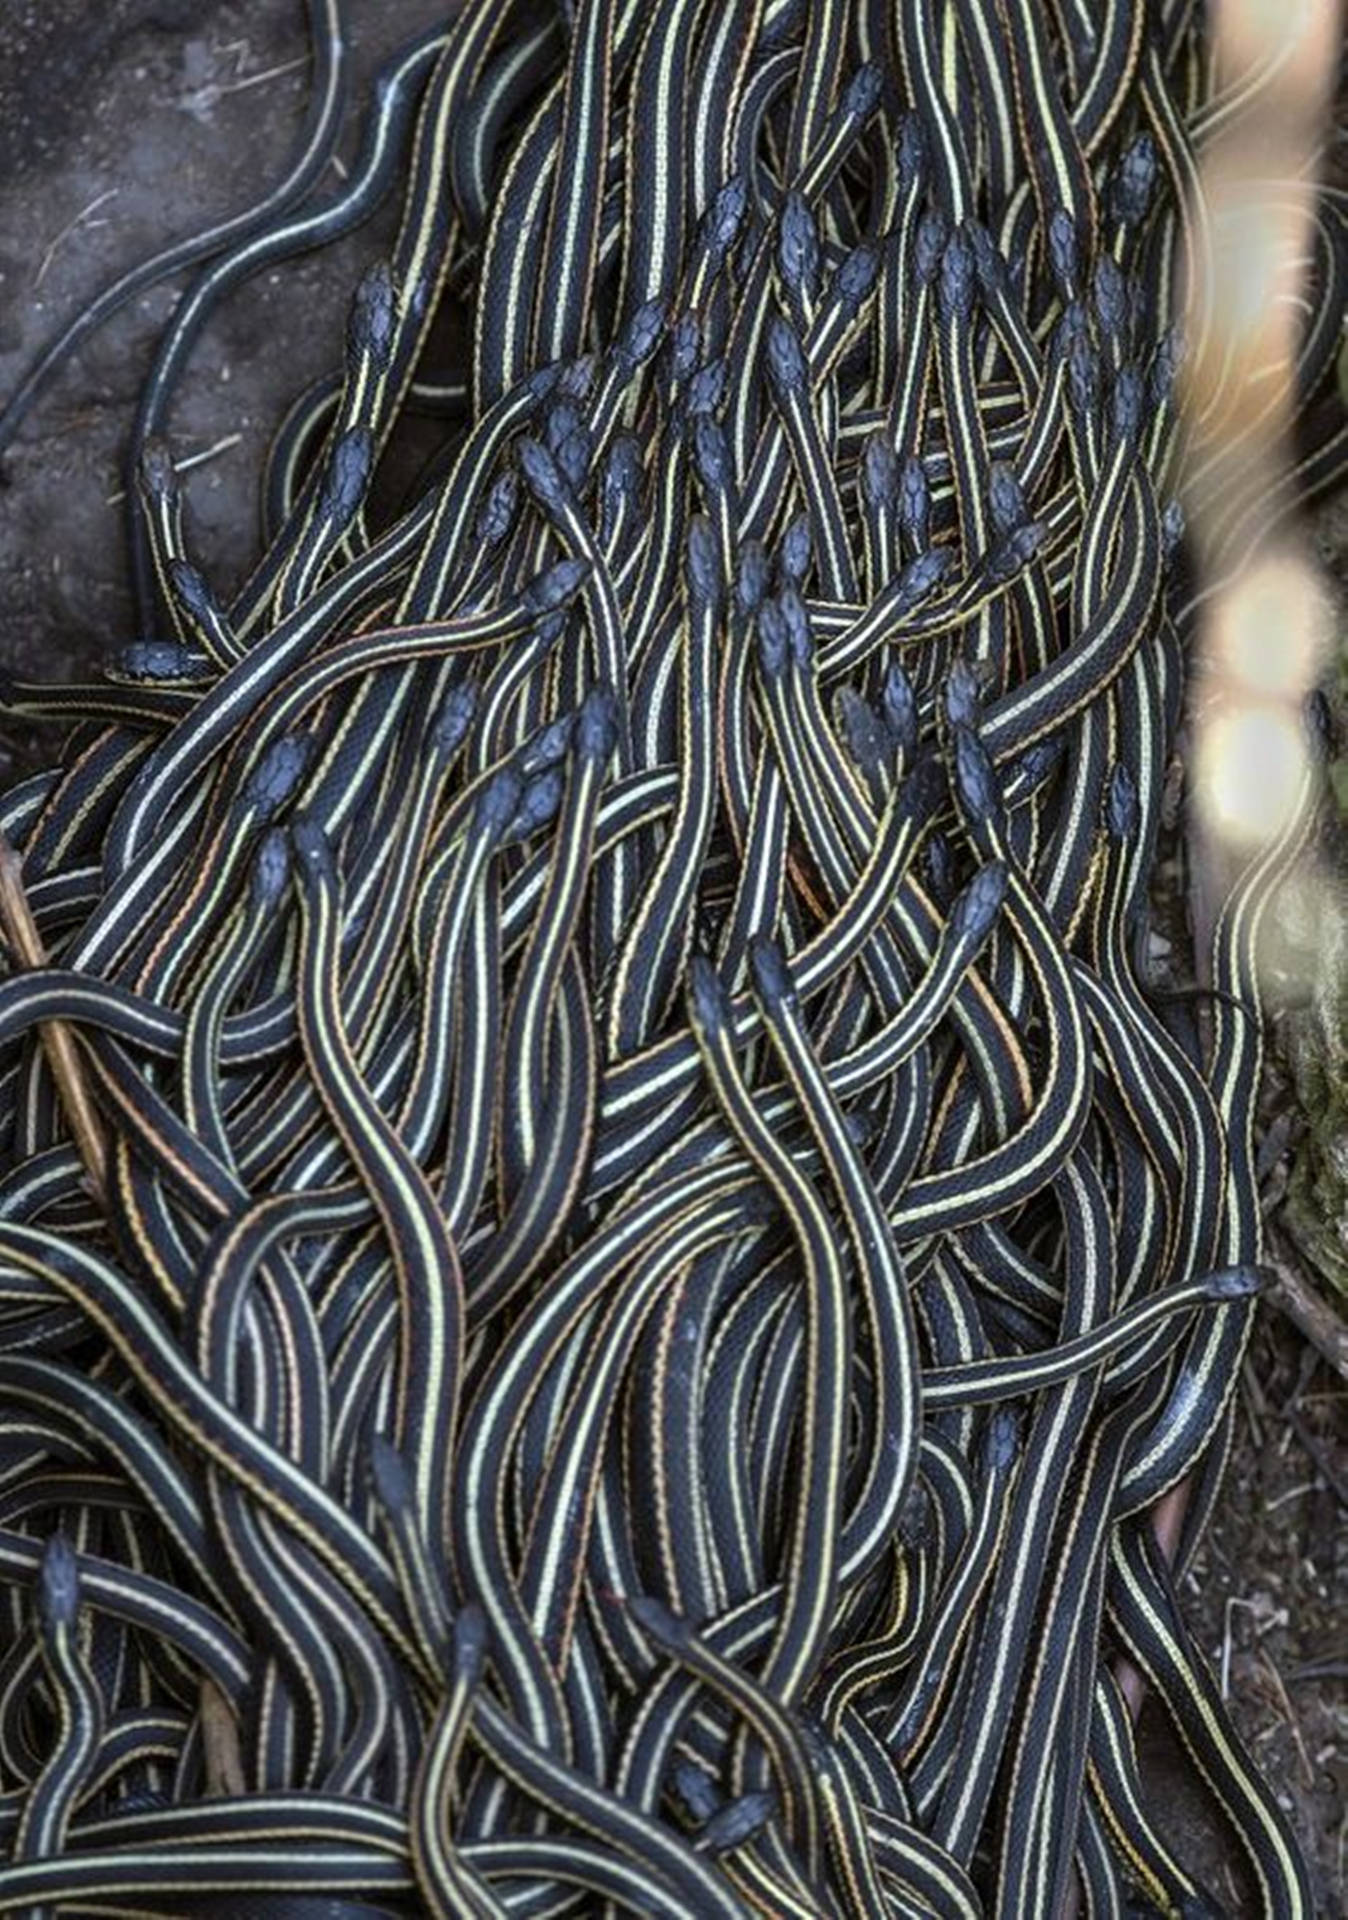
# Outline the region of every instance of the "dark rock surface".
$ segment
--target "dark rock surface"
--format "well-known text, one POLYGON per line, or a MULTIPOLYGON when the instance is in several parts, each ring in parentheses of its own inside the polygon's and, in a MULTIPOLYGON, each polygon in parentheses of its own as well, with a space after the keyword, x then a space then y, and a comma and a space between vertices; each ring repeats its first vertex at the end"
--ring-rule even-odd
MULTIPOLYGON (((286 171, 304 113, 309 65, 305 9, 299 0, 43 0, 0 15, 0 394, 6 397, 51 337, 115 276, 168 243, 252 204, 286 171)), ((122 548, 121 445, 154 343, 184 283, 175 280, 140 295, 89 340, 45 389, 0 461, 0 663, 23 675, 74 677, 134 635, 122 548)), ((191 549, 223 590, 241 578, 257 538, 257 482, 268 439, 290 398, 339 355, 346 300, 362 268, 386 246, 397 209, 391 204, 370 225, 329 250, 262 274, 229 298, 199 343, 173 411, 171 440, 179 462, 217 450, 185 476, 191 549)), ((368 100, 370 75, 389 51, 445 11, 432 0, 397 0, 397 5, 352 5, 347 122, 340 152, 349 161, 368 100)), ((8 734, 0 778, 37 749, 33 737, 8 734)))

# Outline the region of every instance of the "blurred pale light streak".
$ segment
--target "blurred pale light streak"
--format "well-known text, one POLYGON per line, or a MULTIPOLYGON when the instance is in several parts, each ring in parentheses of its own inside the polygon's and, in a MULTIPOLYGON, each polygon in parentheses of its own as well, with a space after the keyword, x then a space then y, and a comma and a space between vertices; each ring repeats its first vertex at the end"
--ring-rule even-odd
MULTIPOLYGON (((1187 317, 1198 335, 1180 381, 1188 449, 1184 504, 1202 596, 1205 569, 1220 578, 1201 602, 1197 658, 1191 686, 1193 737, 1191 861, 1197 950, 1202 955, 1225 886, 1285 826, 1305 778, 1309 748, 1302 722, 1305 698, 1319 677, 1333 624, 1331 596, 1294 532, 1262 544, 1231 577, 1215 568, 1233 501, 1278 497, 1289 473, 1297 343, 1305 307, 1301 286, 1312 245, 1315 178, 1343 34, 1340 0, 1212 0, 1213 97, 1230 103, 1213 111, 1200 147, 1199 200, 1188 212, 1187 317)), ((1176 1554, 1192 1487, 1188 1477, 1169 1489, 1152 1510, 1153 1535, 1166 1561, 1176 1554)), ((1333 925, 1331 889, 1306 861, 1292 880, 1317 920, 1333 925)), ((1141 1672, 1123 1657, 1115 1673, 1135 1718, 1146 1688, 1141 1672)), ((1262 976, 1268 999, 1294 986, 1287 970, 1262 976)), ((1079 1908, 1075 1887, 1062 1909, 1064 1920, 1079 1908)))
MULTIPOLYGON (((1216 0, 1212 13, 1215 83, 1219 92, 1261 76, 1228 125, 1217 119, 1199 166, 1203 207, 1193 224, 1210 235, 1211 247, 1192 262, 1197 308, 1208 320, 1182 383, 1191 452, 1185 507, 1199 573, 1222 544, 1225 508, 1233 497, 1274 496, 1289 469, 1298 340, 1305 310, 1303 279, 1311 258, 1317 163, 1343 27, 1340 0, 1216 0)), ((1332 595, 1294 530, 1263 544, 1202 603, 1193 687, 1193 797, 1201 827, 1194 844, 1214 867, 1208 886, 1224 887, 1231 859, 1247 859, 1285 827, 1306 774, 1309 746, 1300 720, 1305 698, 1323 673, 1335 626, 1332 595)))
POLYGON ((1249 856, 1277 835, 1288 822, 1306 774, 1309 744, 1302 718, 1306 695, 1322 675, 1333 635, 1335 610, 1327 586, 1315 564, 1289 541, 1257 556, 1206 602, 1194 726, 1194 797, 1211 850, 1249 856))
POLYGON ((1306 770, 1306 746, 1297 715, 1272 702, 1258 703, 1241 701, 1208 722, 1200 736, 1196 784, 1210 826, 1230 847, 1258 848, 1272 838, 1291 817, 1306 770))

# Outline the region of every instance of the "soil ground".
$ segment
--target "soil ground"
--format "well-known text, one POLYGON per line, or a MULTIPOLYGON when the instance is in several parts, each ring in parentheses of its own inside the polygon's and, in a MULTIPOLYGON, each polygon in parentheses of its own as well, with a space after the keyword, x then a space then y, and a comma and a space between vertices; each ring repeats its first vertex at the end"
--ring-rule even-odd
MULTIPOLYGON (((129 263, 249 202, 283 171, 304 105, 307 43, 300 0, 9 0, 0 29, 0 396, 8 393, 53 330, 129 263)), ((1240 1384, 1240 1418, 1222 1499, 1184 1586, 1189 1621, 1221 1677, 1238 1723, 1283 1800, 1316 1871, 1323 1914, 1348 1914, 1348 1488, 1348 1388, 1285 1321, 1265 1315, 1240 1384)), ((0 467, 0 665, 27 677, 79 677, 134 634, 121 552, 119 442, 155 336, 173 306, 175 287, 149 292, 95 336, 46 393, 0 467)), ((176 457, 201 459, 188 487, 193 550, 221 588, 238 579, 254 526, 256 481, 270 428, 307 379, 335 362, 348 294, 363 266, 382 252, 394 211, 330 251, 270 272, 232 298, 202 340, 173 418, 176 457)), ((1156 1816, 1234 1914, 1257 1912, 1241 1859, 1153 1705, 1141 1724, 1148 1786, 1156 1816)), ((444 10, 432 0, 350 6, 354 103, 385 52, 444 10)), ((1341 581, 1348 579, 1348 515, 1341 504, 1318 519, 1320 548, 1341 581)), ((38 761, 38 738, 11 730, 0 737, 0 783, 38 761)))

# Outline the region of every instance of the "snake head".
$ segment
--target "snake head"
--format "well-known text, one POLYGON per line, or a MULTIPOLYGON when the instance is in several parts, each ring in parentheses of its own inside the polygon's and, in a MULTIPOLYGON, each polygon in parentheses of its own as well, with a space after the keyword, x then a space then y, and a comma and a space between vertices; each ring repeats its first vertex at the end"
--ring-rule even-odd
POLYGON ((948 239, 942 255, 939 285, 940 308, 943 318, 965 321, 972 315, 977 283, 972 244, 962 228, 957 228, 948 239))
POLYGON ((900 118, 895 146, 895 158, 900 196, 905 196, 919 181, 925 170, 927 162, 926 140, 919 115, 914 111, 906 111, 900 118))
POLYGON ((868 435, 863 450, 861 471, 864 496, 871 508, 880 509, 893 507, 899 499, 900 471, 897 455, 887 435, 881 430, 868 435))
POLYGON ((1000 796, 995 768, 983 740, 971 725, 959 724, 952 728, 955 767, 956 787, 963 810, 971 823, 989 820, 999 808, 1000 796))
POLYGON ((646 1594, 636 1594, 627 1597, 628 1610, 646 1635, 668 1650, 675 1650, 687 1644, 691 1631, 688 1623, 654 1596, 646 1594))
POLYGON ((703 1822, 711 1819, 724 1804, 711 1778, 699 1764, 685 1760, 677 1760, 671 1771, 672 1785, 687 1812, 695 1822, 703 1822))
POLYGON ((242 797, 245 806, 257 807, 266 818, 272 815, 287 801, 297 786, 308 764, 312 750, 312 736, 304 731, 281 736, 268 747, 244 783, 242 797))
POLYGON ((777 1795, 769 1789, 743 1794, 723 1804, 705 1820, 696 1837, 698 1850, 714 1857, 745 1845, 759 1834, 778 1811, 777 1795))
POLYGON ((923 851, 923 868, 929 890, 936 904, 944 910, 950 903, 954 889, 954 858, 949 838, 939 830, 928 835, 923 851))
POLYGON ((806 291, 816 283, 819 269, 820 247, 818 231, 812 212, 803 197, 793 189, 786 196, 781 210, 778 249, 778 265, 785 285, 794 292, 806 291))
POLYGON ((767 332, 767 358, 769 374, 778 394, 783 397, 805 393, 808 386, 808 368, 800 342, 793 328, 783 315, 778 314, 770 321, 767 332))
POLYGON ((1057 737, 1052 735, 1032 743, 1019 757, 1014 766, 1023 795, 1035 791, 1056 767, 1062 756, 1062 743, 1057 737))
POLYGON ((1012 578, 1029 564, 1048 536, 1048 523, 1041 520, 1028 520, 1010 531, 995 547, 988 560, 988 569, 993 579, 1000 581, 1012 578))
POLYGON ((1122 226, 1129 227, 1139 224, 1145 216, 1154 187, 1159 165, 1157 150, 1153 138, 1145 132, 1136 136, 1125 150, 1114 172, 1109 194, 1112 213, 1122 226))
POLYGON ((990 932, 1005 899, 1008 883, 1008 874, 1004 863, 995 860, 980 868, 957 897, 950 911, 950 923, 957 938, 980 945, 990 932))
POLYGON ((558 387, 565 362, 557 361, 537 369, 521 383, 522 389, 535 406, 540 404, 558 387))
POLYGON ((730 1004, 725 988, 713 964, 705 955, 696 954, 690 959, 688 973, 689 1007, 694 1024, 707 1036, 718 1035, 730 1024, 730 1004))
POLYGON ((502 837, 504 845, 529 838, 555 817, 560 808, 564 789, 564 781, 561 771, 554 767, 537 774, 527 781, 519 804, 502 837))
POLYGON ((143 491, 151 500, 162 501, 170 499, 177 493, 176 471, 169 443, 161 436, 152 436, 146 440, 141 450, 138 463, 138 480, 143 491))
POLYGON ((993 527, 998 537, 1003 537, 1026 521, 1028 512, 1024 491, 1012 463, 994 460, 989 467, 988 488, 988 508, 993 527))
POLYGON ((1129 304, 1126 283, 1118 264, 1110 254, 1102 253, 1096 261, 1092 278, 1092 301, 1102 335, 1108 340, 1115 341, 1122 337, 1127 324, 1129 304))
POLYGON ((381 371, 388 365, 393 343, 397 313, 397 304, 391 267, 387 261, 381 259, 367 268, 358 282, 351 299, 346 326, 346 351, 348 368, 356 366, 368 356, 381 371))
POLYGON ((702 346, 701 325, 695 313, 685 311, 677 316, 669 330, 668 343, 670 374, 675 384, 681 384, 689 378, 700 361, 702 346))
POLYGON ((931 1497, 926 1485, 921 1479, 914 1479, 904 1499, 897 1518, 896 1530, 902 1544, 912 1550, 918 1550, 930 1543, 933 1537, 933 1517, 931 1497))
POLYGON ((778 551, 778 561, 783 580, 798 588, 809 572, 812 556, 812 531, 809 514, 803 513, 792 519, 781 536, 778 551))
POLYGON ((1166 502, 1161 514, 1161 535, 1163 562, 1168 565, 1180 549, 1186 535, 1186 521, 1183 506, 1179 498, 1175 497, 1166 502))
POLYGON ((335 443, 323 483, 322 510, 343 527, 350 521, 366 491, 373 465, 375 446, 373 433, 365 426, 354 426, 343 432, 335 443))
POLYGON ((455 682, 447 691, 429 729, 428 738, 432 751, 446 758, 454 753, 465 738, 477 707, 478 691, 475 681, 465 678, 455 682))
POLYGON ((923 212, 916 231, 913 252, 913 275, 915 283, 920 287, 930 286, 940 269, 950 229, 947 218, 935 208, 923 212))
POLYGON ((690 517, 686 538, 685 557, 686 575, 690 596, 695 603, 708 607, 716 605, 721 598, 722 580, 719 544, 711 521, 701 514, 690 517))
POLYGON ((576 715, 573 748, 579 759, 603 765, 610 759, 617 741, 618 729, 617 701, 611 688, 601 683, 592 687, 586 695, 576 715))
POLYGON ((1141 431, 1145 391, 1145 384, 1139 370, 1129 364, 1120 368, 1115 378, 1112 395, 1112 430, 1117 440, 1130 444, 1135 443, 1141 431))
POLYGON ((331 844, 320 822, 309 814, 297 814, 291 820, 289 828, 295 871, 307 888, 322 884, 335 885, 337 880, 337 865, 331 844))
POLYGON ((621 337, 620 351, 625 364, 633 373, 654 354, 665 332, 668 322, 668 307, 665 301, 657 297, 642 304, 629 319, 621 337))
POLYGON ((918 739, 918 717, 915 691, 911 680, 902 665, 896 662, 888 670, 881 695, 881 710, 895 745, 907 758, 914 752, 918 739))
POLYGON ((790 641, 784 616, 777 600, 769 597, 759 608, 757 618, 758 657, 760 670, 767 679, 776 680, 785 670, 790 653, 790 641))
POLYGON ((953 727, 973 727, 976 723, 980 707, 980 690, 978 677, 972 666, 958 655, 951 665, 943 691, 943 701, 948 722, 953 727))
POLYGON ((846 118, 859 124, 864 122, 877 107, 883 94, 884 74, 878 62, 868 60, 860 65, 847 83, 842 93, 841 110, 846 118))
POLYGON ((535 502, 549 515, 556 515, 563 511, 569 498, 569 491, 554 456, 543 443, 532 436, 522 435, 517 440, 515 450, 519 470, 535 502))
POLYGON ((563 714, 538 731, 519 752, 514 762, 521 776, 527 779, 546 769, 560 764, 569 752, 575 728, 575 712, 563 714))
POLYGON ((788 644, 792 658, 799 667, 807 670, 812 662, 813 648, 808 608, 798 588, 789 579, 779 590, 777 602, 782 614, 788 644))
POLYGON ((779 944, 772 937, 756 935, 749 942, 749 961, 755 994, 770 1013, 796 1003, 795 988, 785 956, 779 944))
POLYGON ((971 218, 965 221, 964 230, 973 253, 975 269, 980 288, 986 296, 1004 291, 1009 280, 1006 262, 987 227, 981 222, 971 218))
POLYGON ((837 724, 845 739, 848 751, 856 764, 863 769, 879 767, 884 762, 889 744, 887 733, 872 707, 852 686, 842 685, 835 696, 835 715, 837 724))
POLYGON ((254 854, 250 877, 250 901, 255 910, 267 911, 275 908, 283 897, 290 878, 290 846, 285 830, 274 825, 263 835, 254 854))
POLYGON ((1154 352, 1148 378, 1149 396, 1153 405, 1158 408, 1166 403, 1170 398, 1187 351, 1187 341, 1182 327, 1177 323, 1163 333, 1154 352))
POLYGON ((1267 1270, 1251 1262, 1217 1270, 1205 1276, 1204 1291, 1208 1299, 1220 1302, 1237 1301, 1255 1297, 1272 1284, 1274 1276, 1267 1270))
POLYGON ((489 1628, 484 1610, 475 1603, 469 1603, 459 1610, 454 1619, 452 1630, 452 1668, 455 1682, 467 1690, 474 1690, 480 1682, 489 1650, 489 1628))
POLYGON ((904 780, 903 789, 904 806, 909 817, 917 821, 928 821, 941 805, 945 797, 946 785, 944 769, 937 754, 928 750, 915 759, 904 780))
POLYGON ((1079 239, 1076 222, 1066 206, 1058 206, 1049 217, 1047 235, 1047 253, 1050 267, 1064 300, 1070 300, 1076 296, 1079 267, 1079 239))
POLYGON ((479 544, 488 548, 497 546, 508 534, 518 508, 519 488, 518 479, 514 471, 507 469, 498 476, 489 489, 478 513, 475 525, 475 536, 479 544))
POLYGON ((415 1509, 412 1479, 406 1461, 398 1448, 382 1434, 375 1434, 370 1441, 369 1462, 371 1485, 380 1505, 388 1515, 407 1515, 415 1509))
POLYGON ((698 368, 689 379, 684 406, 685 414, 690 418, 713 415, 718 411, 724 399, 727 381, 727 367, 724 358, 719 357, 698 368))
POLYGON ((1067 358, 1069 402, 1078 416, 1084 418, 1092 414, 1098 401, 1099 385, 1099 356, 1091 342, 1088 332, 1084 330, 1075 335, 1069 343, 1067 358))
POLYGON ((531 610, 538 614, 547 613, 570 602, 579 591, 590 572, 589 561, 572 557, 558 562, 536 577, 525 590, 525 599, 531 610))
POLYGON ((771 584, 771 566, 765 549, 759 540, 747 540, 738 549, 735 583, 735 598, 740 611, 747 616, 755 615, 764 603, 771 584))
POLYGON ((48 1537, 41 1557, 37 1589, 37 1609, 44 1631, 73 1627, 77 1617, 80 1599, 80 1582, 77 1556, 66 1536, 58 1531, 48 1537))
POLYGON ((1137 785, 1131 770, 1124 762, 1118 762, 1111 771, 1106 790, 1105 809, 1106 825, 1111 837, 1119 841, 1129 841, 1136 832, 1139 819, 1139 805, 1137 785))
POLYGON ((506 833, 517 812, 524 787, 523 777, 515 766, 508 765, 499 769, 485 784, 478 796, 474 812, 474 827, 495 842, 506 833))
POLYGON ((1311 752, 1318 766, 1326 766, 1334 758, 1337 746, 1336 731, 1332 712, 1328 699, 1323 690, 1317 687, 1312 689, 1305 699, 1303 710, 1303 721, 1311 752))
POLYGON ((692 438, 695 465, 701 485, 709 495, 718 496, 725 492, 731 477, 731 460, 729 444, 724 429, 718 420, 708 415, 698 415, 693 419, 692 438))
POLYGON ((615 509, 622 500, 635 504, 639 498, 644 471, 641 452, 641 443, 633 433, 624 432, 615 435, 607 454, 603 470, 602 487, 606 512, 615 509))
POLYGON ((921 460, 914 456, 909 456, 903 461, 899 475, 899 511, 900 525, 916 547, 925 549, 929 536, 931 505, 930 488, 925 468, 921 460))
POLYGON ((704 244, 714 263, 719 264, 734 246, 743 224, 748 207, 748 187, 743 175, 735 175, 720 188, 704 218, 704 244))
POLYGON ((215 616, 219 610, 219 603, 205 578, 195 566, 178 557, 167 562, 166 573, 175 600, 193 619, 204 620, 215 616))
POLYGON ((874 287, 879 274, 880 256, 876 249, 863 242, 849 252, 838 267, 833 283, 833 289, 845 313, 854 317, 874 287))
POLYGON ((565 480, 574 493, 583 489, 593 460, 593 437, 579 408, 568 402, 554 409, 547 421, 547 443, 565 480))
POLYGON ((173 641, 147 640, 129 643, 118 649, 106 671, 134 681, 173 682, 197 681, 211 673, 211 663, 202 653, 173 641))
POLYGON ((952 564, 953 555, 949 547, 933 547, 917 556, 908 566, 900 577, 896 613, 902 614, 912 610, 940 583, 952 564))
POLYGON ((982 1442, 982 1462, 985 1472, 1006 1473, 1014 1464, 1021 1446, 1022 1420, 1012 1408, 1000 1407, 994 1411, 984 1428, 982 1442))

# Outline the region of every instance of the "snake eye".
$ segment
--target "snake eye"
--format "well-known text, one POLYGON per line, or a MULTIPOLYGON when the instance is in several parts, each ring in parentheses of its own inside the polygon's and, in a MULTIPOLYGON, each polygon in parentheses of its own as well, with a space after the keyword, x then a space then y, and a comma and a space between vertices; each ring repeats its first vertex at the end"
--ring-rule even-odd
POLYGON ((709 1036, 719 1033, 725 1025, 728 1017, 728 1004, 724 988, 714 966, 706 956, 698 954, 692 957, 689 963, 688 975, 690 1006, 697 1025, 709 1036))

